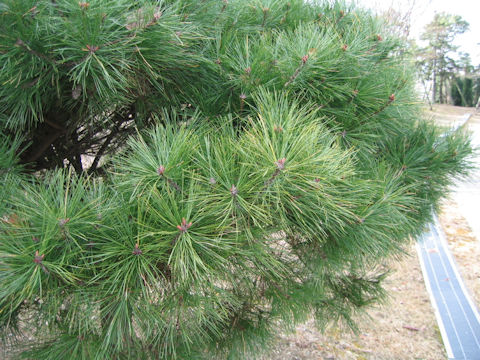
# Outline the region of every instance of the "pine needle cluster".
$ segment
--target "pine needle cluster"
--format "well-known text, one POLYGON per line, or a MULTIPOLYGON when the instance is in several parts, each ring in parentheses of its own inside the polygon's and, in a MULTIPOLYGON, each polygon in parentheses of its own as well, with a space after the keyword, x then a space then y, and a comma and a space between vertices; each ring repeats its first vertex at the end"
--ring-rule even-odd
POLYGON ((1 29, 14 29, 0 39, 0 98, 2 139, 0 151, 0 237, 0 328, 5 344, 22 349, 24 359, 251 359, 268 350, 278 329, 289 329, 313 315, 319 327, 341 320, 354 327, 354 313, 383 298, 382 281, 388 272, 384 259, 404 253, 405 245, 421 233, 453 179, 467 175, 473 150, 464 131, 446 132, 423 119, 413 86, 413 75, 400 40, 384 34, 382 22, 366 11, 345 4, 274 0, 201 1, 19 1, 0 3, 1 29), (87 175, 77 163, 85 153, 95 156, 92 167, 103 161, 103 176, 87 175), (49 149, 32 160, 32 146, 19 155, 26 143, 41 145, 49 149), (29 173, 28 157, 38 168, 58 167, 54 170, 29 173), (64 147, 72 141, 85 147, 71 154, 64 147), (118 152, 105 158, 108 149, 118 152))

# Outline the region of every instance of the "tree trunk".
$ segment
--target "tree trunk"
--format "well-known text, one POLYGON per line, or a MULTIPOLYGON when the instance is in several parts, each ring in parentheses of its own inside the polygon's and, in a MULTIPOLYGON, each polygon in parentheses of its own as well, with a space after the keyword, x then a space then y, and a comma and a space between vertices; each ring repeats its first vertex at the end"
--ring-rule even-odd
POLYGON ((436 53, 436 49, 435 51, 435 55, 433 63, 433 77, 432 96, 432 103, 435 104, 436 102, 437 84, 437 64, 436 53))

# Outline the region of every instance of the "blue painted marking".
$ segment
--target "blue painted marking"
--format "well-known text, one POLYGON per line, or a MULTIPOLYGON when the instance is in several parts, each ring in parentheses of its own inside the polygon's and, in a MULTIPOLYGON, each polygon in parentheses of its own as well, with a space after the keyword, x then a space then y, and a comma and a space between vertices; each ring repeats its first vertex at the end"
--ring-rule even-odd
POLYGON ((425 233, 417 243, 417 249, 425 281, 432 303, 449 359, 461 360, 480 360, 480 317, 476 308, 469 296, 450 253, 444 236, 439 227, 437 218, 435 224, 429 225, 429 231, 425 233))

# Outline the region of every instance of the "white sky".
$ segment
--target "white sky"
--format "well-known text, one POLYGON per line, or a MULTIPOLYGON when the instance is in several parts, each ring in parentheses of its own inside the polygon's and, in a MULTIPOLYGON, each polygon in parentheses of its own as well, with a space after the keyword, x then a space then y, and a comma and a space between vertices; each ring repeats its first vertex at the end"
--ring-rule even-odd
POLYGON ((480 0, 382 0, 355 0, 360 4, 365 7, 380 11, 392 8, 403 12, 414 4, 411 22, 412 22, 411 37, 418 39, 421 33, 424 32, 424 26, 433 20, 435 12, 445 12, 455 15, 459 15, 470 24, 469 31, 461 35, 457 36, 455 44, 460 46, 459 51, 467 52, 471 56, 473 65, 480 65, 480 0))

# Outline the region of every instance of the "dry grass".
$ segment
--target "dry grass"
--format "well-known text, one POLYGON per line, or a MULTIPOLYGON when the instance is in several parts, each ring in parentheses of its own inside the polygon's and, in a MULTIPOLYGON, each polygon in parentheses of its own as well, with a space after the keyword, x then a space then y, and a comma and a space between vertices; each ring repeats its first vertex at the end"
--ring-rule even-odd
POLYGON ((472 299, 478 310, 480 303, 480 264, 477 259, 480 259, 480 241, 474 235, 466 220, 461 214, 455 201, 451 200, 446 200, 443 204, 441 213, 439 219, 446 235, 450 250, 454 256, 460 273, 464 281, 465 285, 469 291, 472 299))
POLYGON ((432 110, 425 108, 425 113, 428 118, 433 118, 438 125, 445 126, 449 127, 456 123, 464 114, 469 113, 475 113, 475 107, 465 107, 455 106, 444 104, 435 104, 432 110))

